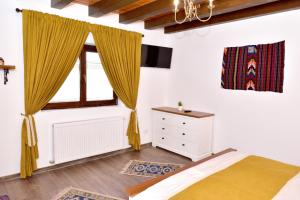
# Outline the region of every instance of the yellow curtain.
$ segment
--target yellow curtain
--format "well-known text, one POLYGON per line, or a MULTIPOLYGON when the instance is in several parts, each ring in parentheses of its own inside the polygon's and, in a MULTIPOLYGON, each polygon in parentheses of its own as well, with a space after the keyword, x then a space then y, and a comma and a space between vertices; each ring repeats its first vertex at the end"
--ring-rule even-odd
POLYGON ((135 150, 140 150, 140 133, 138 125, 136 108, 140 75, 141 49, 142 34, 103 26, 95 25, 91 25, 91 29, 102 64, 110 82, 114 90, 117 95, 127 107, 131 109, 130 119, 127 132, 129 143, 135 150))
POLYGON ((23 37, 24 59, 25 110, 24 119, 22 129, 22 142, 21 165, 21 177, 25 178, 32 175, 32 173, 37 167, 36 160, 38 156, 37 136, 33 114, 39 111, 51 100, 63 83, 72 69, 82 49, 87 37, 89 30, 89 26, 87 23, 52 15, 40 13, 35 11, 23 10, 23 37))

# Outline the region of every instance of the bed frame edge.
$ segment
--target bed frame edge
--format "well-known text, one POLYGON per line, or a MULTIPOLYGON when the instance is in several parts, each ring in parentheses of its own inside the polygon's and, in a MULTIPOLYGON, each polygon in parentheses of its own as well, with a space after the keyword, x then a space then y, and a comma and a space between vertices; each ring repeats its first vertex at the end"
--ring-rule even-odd
POLYGON ((237 150, 232 148, 228 148, 220 152, 213 154, 212 155, 200 160, 196 162, 191 163, 186 165, 175 172, 173 172, 148 180, 144 182, 131 187, 125 189, 126 193, 130 196, 133 196, 145 190, 149 187, 169 177, 182 171, 197 165, 205 162, 212 159, 222 155, 230 152, 237 151, 237 150))

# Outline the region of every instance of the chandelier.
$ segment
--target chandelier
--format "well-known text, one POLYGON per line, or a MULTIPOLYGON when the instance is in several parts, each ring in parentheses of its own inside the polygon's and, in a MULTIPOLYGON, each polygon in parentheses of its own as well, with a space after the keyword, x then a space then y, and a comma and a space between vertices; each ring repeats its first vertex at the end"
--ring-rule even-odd
POLYGON ((183 6, 185 14, 185 18, 181 21, 177 19, 177 14, 179 10, 178 5, 179 7, 179 1, 181 0, 174 0, 174 4, 175 8, 174 10, 175 14, 175 19, 176 23, 181 24, 187 21, 191 21, 195 19, 197 19, 202 22, 206 22, 210 20, 212 16, 212 12, 214 7, 215 7, 213 3, 214 0, 209 0, 208 11, 209 9, 209 16, 205 19, 201 19, 198 15, 198 9, 200 8, 200 4, 196 4, 195 5, 194 0, 183 0, 183 6))

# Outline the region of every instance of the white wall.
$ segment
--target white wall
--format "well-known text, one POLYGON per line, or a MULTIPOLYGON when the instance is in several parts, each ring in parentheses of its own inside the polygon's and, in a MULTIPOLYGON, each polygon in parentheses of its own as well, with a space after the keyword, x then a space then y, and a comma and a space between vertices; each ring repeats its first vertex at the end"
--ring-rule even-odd
POLYGON ((16 6, 16 2, 12 1, 8 4, 1 1, 0 4, 0 25, 1 29, 0 34, 0 55, 5 59, 5 63, 8 64, 17 65, 18 69, 14 72, 10 72, 8 75, 9 82, 5 86, 3 83, 3 70, 0 71, 0 176, 7 175, 18 171, 20 156, 20 129, 22 121, 19 113, 23 112, 23 97, 22 93, 23 89, 22 87, 23 77, 22 75, 23 69, 19 67, 22 63, 22 51, 19 47, 20 39, 21 36, 17 34, 16 20, 17 14, 13 11, 16 6))
MULTIPOLYGON (((118 24, 118 17, 114 15, 98 18, 88 18, 87 6, 73 5, 62 10, 50 9, 50 0, 11 0, 9 1, 0 1, 0 56, 5 58, 7 64, 16 64, 17 70, 9 73, 9 82, 4 87, 2 72, 0 77, 0 177, 19 172, 20 148, 20 133, 22 118, 19 113, 24 112, 23 92, 23 61, 21 19, 21 15, 14 11, 15 7, 33 9, 90 22, 141 32, 145 35, 142 43, 174 47, 172 70, 142 68, 138 105, 142 143, 151 142, 150 125, 150 108, 154 106, 166 105, 175 106, 180 99, 187 108, 215 113, 215 151, 228 147, 233 147, 246 152, 258 154, 300 165, 300 128, 298 128, 300 108, 300 85, 297 78, 300 71, 298 60, 300 49, 300 11, 294 11, 247 20, 171 35, 164 35, 161 30, 149 31, 143 29, 143 23, 136 23, 129 25, 118 24), (273 42, 281 41, 286 39, 286 62, 284 88, 284 94, 244 91, 233 91, 221 89, 220 84, 223 47, 273 42)), ((36 115, 40 152, 39 167, 48 166, 49 142, 49 136, 52 122, 74 120, 119 115, 128 118, 128 111, 123 105, 109 107, 76 109, 53 111, 42 111, 36 115)))
POLYGON ((215 151, 229 147, 233 147, 246 152, 262 155, 300 165, 300 129, 299 125, 300 119, 300 86, 299 79, 300 69, 299 65, 300 47, 300 10, 241 21, 180 33, 174 35, 176 44, 174 44, 175 52, 171 73, 168 103, 175 106, 180 99, 187 108, 215 113, 215 151), (224 47, 277 42, 286 39, 286 50, 284 90, 283 94, 269 92, 235 91, 221 89, 221 72, 223 52, 224 47))
MULTIPOLYGON (((20 139, 22 118, 20 113, 24 111, 23 66, 22 27, 22 15, 15 12, 15 7, 42 11, 80 20, 100 24, 112 26, 139 32, 144 33, 143 43, 149 44, 170 46, 170 37, 163 34, 162 30, 152 31, 147 31, 143 29, 143 23, 136 23, 129 25, 118 24, 118 15, 110 15, 99 18, 92 18, 88 17, 88 10, 86 6, 78 5, 72 5, 62 10, 50 9, 50 0, 42 0, 38 1, 34 0, 11 0, 9 1, 0 1, 0 56, 4 58, 7 64, 11 64, 16 65, 17 70, 9 73, 9 81, 7 85, 3 86, 3 74, 0 75, 0 173, 0 177, 20 172, 19 171, 20 155, 20 139)), ((128 120, 129 112, 122 104, 118 106, 61 110, 51 111, 40 111, 36 116, 39 143, 40 157, 38 161, 38 166, 43 167, 48 166, 49 154, 49 135, 51 132, 51 125, 53 122, 86 119, 120 115, 128 120)), ((166 97, 167 83, 169 71, 157 69, 142 68, 138 104, 138 109, 142 143, 151 142, 150 123, 150 107, 164 105, 166 101, 166 97)))

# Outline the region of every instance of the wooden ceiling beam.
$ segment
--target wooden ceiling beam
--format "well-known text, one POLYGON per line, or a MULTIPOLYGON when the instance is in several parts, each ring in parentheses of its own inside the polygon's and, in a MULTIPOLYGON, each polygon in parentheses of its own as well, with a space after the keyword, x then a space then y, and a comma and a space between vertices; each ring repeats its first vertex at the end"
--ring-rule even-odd
POLYGON ((262 5, 249 8, 229 13, 219 15, 215 16, 209 21, 205 23, 203 23, 199 21, 194 21, 178 25, 168 26, 170 27, 165 27, 165 33, 171 33, 189 30, 191 29, 209 26, 228 22, 234 21, 261 16, 292 10, 296 9, 300 9, 300 1, 298 0, 280 0, 278 1, 262 5))
POLYGON ((102 0, 100 1, 95 3, 89 6, 89 16, 94 17, 99 17, 109 13, 117 10, 121 8, 129 5, 138 1, 139 0, 102 0))
POLYGON ((172 11, 173 5, 173 0, 159 0, 151 3, 138 8, 133 10, 119 15, 119 22, 124 24, 128 24, 139 20, 143 20, 148 18, 172 11))
MULTIPOLYGON (((119 22, 124 24, 128 24, 136 21, 148 19, 152 17, 162 15, 162 14, 172 12, 172 11, 174 8, 174 3, 173 5, 174 0, 158 0, 140 7, 125 13, 119 15, 119 22)), ((203 0, 195 0, 196 3, 199 3, 205 1, 203 0)), ((183 6, 181 5, 180 5, 181 7, 183 6)))
POLYGON ((51 0, 51 7, 53 8, 62 9, 67 6, 72 2, 74 1, 72 0, 51 0))
MULTIPOLYGON (((218 15, 243 9, 268 3, 273 2, 279 0, 243 0, 243 2, 240 1, 242 0, 216 0, 215 2, 214 0, 215 7, 213 11, 213 15, 218 15)), ((174 25, 176 24, 174 17, 174 13, 170 13, 168 14, 157 18, 153 18, 145 21, 145 29, 154 29, 174 25)), ((201 18, 204 18, 208 16, 209 12, 208 7, 207 9, 207 4, 202 4, 200 8, 199 10, 198 8, 198 13, 201 18)), ((185 18, 185 12, 182 10, 180 11, 179 11, 177 16, 179 21, 185 18)))

